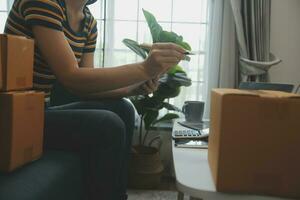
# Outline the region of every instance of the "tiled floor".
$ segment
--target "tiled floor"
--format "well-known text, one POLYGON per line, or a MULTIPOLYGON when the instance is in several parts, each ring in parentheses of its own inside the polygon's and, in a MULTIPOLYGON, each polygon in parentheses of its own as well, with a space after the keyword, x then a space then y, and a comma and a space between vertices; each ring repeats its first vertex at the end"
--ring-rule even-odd
MULTIPOLYGON (((143 190, 129 189, 128 193, 129 195, 129 199, 127 200, 176 200, 177 198, 177 194, 175 182, 175 178, 166 176, 164 176, 163 178, 162 176, 161 184, 156 188, 152 190, 143 190)), ((185 197, 185 200, 189 199, 186 197, 185 197)))
POLYGON ((174 177, 166 176, 164 176, 161 178, 161 182, 157 189, 160 190, 164 190, 177 191, 176 187, 176 183, 175 183, 176 181, 174 177))

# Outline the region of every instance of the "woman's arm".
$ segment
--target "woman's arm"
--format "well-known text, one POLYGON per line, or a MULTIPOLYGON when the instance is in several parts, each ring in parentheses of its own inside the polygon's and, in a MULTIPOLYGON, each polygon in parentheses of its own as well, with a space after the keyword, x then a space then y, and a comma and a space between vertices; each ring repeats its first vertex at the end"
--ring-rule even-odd
MULTIPOLYGON (((148 94, 152 93, 157 90, 158 86, 158 78, 155 79, 151 80, 150 80, 144 83, 136 84, 127 87, 99 93, 83 95, 82 98, 90 99, 94 99, 113 98, 111 99, 126 97, 137 95, 148 94)), ((94 53, 84 53, 82 56, 81 62, 79 63, 80 67, 94 67, 94 53)))
POLYGON ((82 98, 91 99, 97 99, 110 98, 114 99, 117 98, 128 97, 138 95, 143 95, 150 94, 154 92, 158 89, 159 84, 158 79, 153 79, 143 83, 135 84, 128 87, 118 89, 106 92, 91 94, 87 94, 89 95, 82 96, 82 98))
POLYGON ((59 81, 68 89, 75 94, 80 95, 99 93, 126 87, 138 83, 148 80, 166 71, 171 67, 177 64, 183 57, 185 50, 173 44, 154 44, 148 57, 144 62, 110 68, 93 68, 85 67, 79 68, 78 64, 71 48, 65 38, 64 33, 41 26, 34 26, 33 31, 37 45, 59 81))
MULTIPOLYGON (((107 98, 111 98, 115 99, 116 98, 120 98, 130 96, 128 89, 128 87, 124 88, 122 88, 104 92, 92 94, 86 94, 81 96, 82 98, 91 99, 98 99, 107 98)), ((94 52, 92 53, 84 53, 82 56, 82 58, 79 64, 79 68, 80 67, 94 68, 94 52)))
MULTIPOLYGON (((80 96, 84 99, 97 99, 110 98, 114 99, 121 98, 125 97, 130 96, 128 89, 128 87, 124 88, 122 88, 104 92, 92 94, 87 94, 80 96)), ((79 67, 83 67, 94 68, 94 52, 92 53, 84 53, 82 56, 82 58, 79 64, 79 67)))
MULTIPOLYGON (((153 92, 157 89, 158 85, 158 82, 156 78, 154 81, 149 81, 143 84, 138 84, 132 85, 127 87, 99 93, 91 94, 86 94, 81 96, 82 98, 91 99, 97 99, 110 98, 114 99, 132 96, 135 95, 144 94, 148 94, 153 92)), ((93 68, 94 66, 94 52, 90 53, 84 53, 79 64, 80 67, 86 67, 93 68)))

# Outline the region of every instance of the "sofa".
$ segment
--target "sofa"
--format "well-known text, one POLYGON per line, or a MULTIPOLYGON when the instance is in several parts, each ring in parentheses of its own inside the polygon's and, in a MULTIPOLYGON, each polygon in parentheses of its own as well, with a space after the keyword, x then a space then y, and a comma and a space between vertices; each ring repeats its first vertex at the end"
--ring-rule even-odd
POLYGON ((81 166, 80 158, 76 154, 60 151, 49 151, 44 152, 43 156, 38 160, 24 166, 10 173, 0 173, 0 200, 83 200, 83 184, 81 166))

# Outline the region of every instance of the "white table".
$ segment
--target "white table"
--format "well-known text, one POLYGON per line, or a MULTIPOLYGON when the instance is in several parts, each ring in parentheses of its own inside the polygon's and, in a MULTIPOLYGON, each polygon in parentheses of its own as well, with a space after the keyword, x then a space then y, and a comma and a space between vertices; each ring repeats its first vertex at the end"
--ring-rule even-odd
MULTIPOLYGON (((207 149, 200 149, 180 148, 174 147, 174 140, 172 146, 174 169, 175 167, 176 182, 177 188, 179 192, 178 196, 178 200, 182 200, 185 193, 193 198, 190 199, 216 200, 283 200, 284 198, 269 197, 265 196, 248 195, 223 193, 217 192, 213 181, 208 163, 207 156, 207 149)), ((175 120, 173 127, 173 131, 177 130, 187 129, 176 122, 179 120, 175 120)))

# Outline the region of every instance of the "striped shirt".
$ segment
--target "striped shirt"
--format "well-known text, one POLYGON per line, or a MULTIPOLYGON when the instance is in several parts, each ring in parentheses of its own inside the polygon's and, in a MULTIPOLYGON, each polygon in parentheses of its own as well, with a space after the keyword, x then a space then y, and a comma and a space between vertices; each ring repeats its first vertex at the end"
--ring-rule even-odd
MULTIPOLYGON (((95 51, 97 36, 97 25, 95 20, 87 7, 85 7, 84 12, 85 17, 82 23, 82 30, 78 32, 73 31, 68 22, 66 7, 64 0, 15 0, 14 4, 7 19, 4 33, 10 34, 19 35, 34 39, 32 28, 34 25, 43 26, 52 29, 63 32, 65 37, 73 51, 78 63, 80 63, 83 54, 93 52, 95 51)), ((51 69, 43 57, 37 46, 35 46, 34 63, 34 72, 33 85, 35 90, 43 91, 46 93, 46 97, 50 97, 51 90, 56 79, 56 78, 51 69)))

